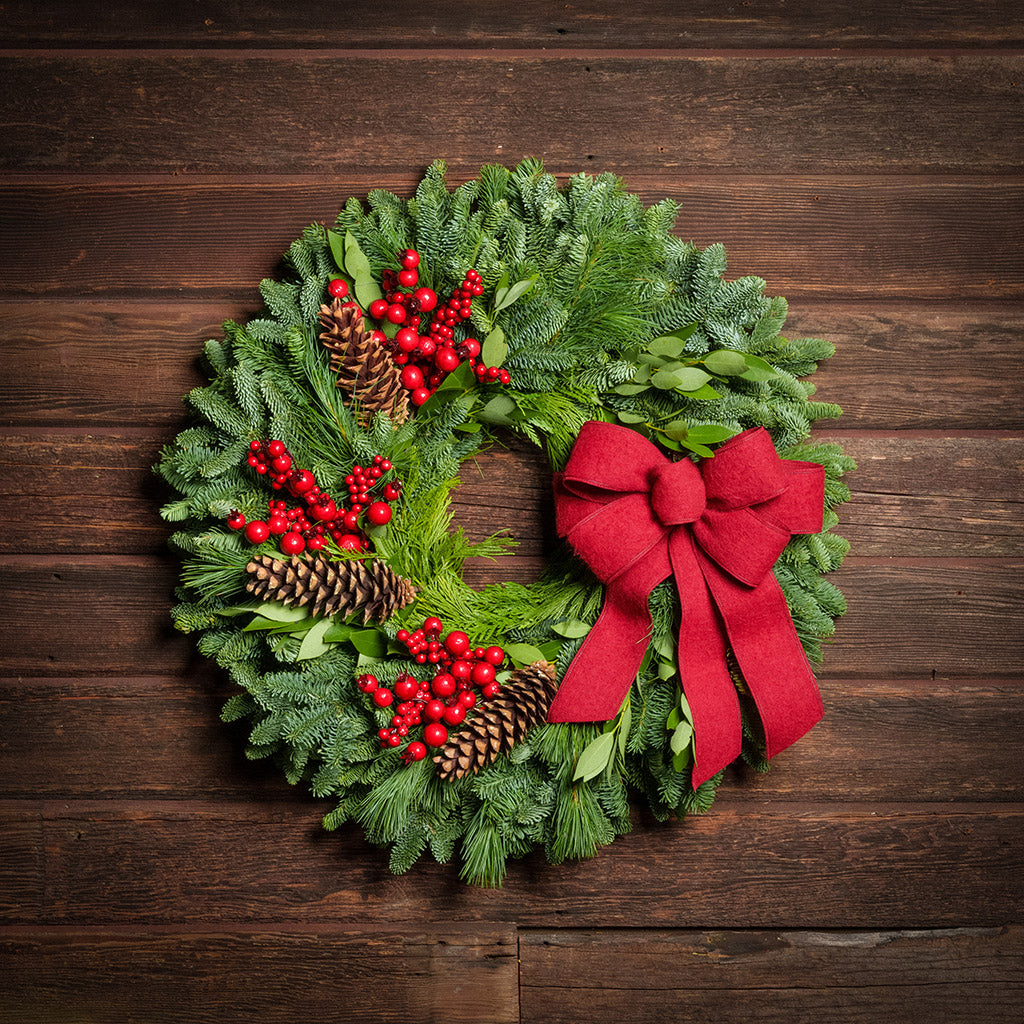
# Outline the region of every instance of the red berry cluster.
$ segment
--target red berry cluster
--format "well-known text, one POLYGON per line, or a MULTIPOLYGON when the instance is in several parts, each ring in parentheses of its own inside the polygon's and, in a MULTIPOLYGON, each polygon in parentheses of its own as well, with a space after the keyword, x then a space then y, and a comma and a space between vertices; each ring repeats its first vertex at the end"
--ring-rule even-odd
POLYGON ((328 534, 343 551, 363 551, 369 548, 369 540, 358 524, 361 513, 373 525, 385 525, 392 517, 391 503, 401 497, 402 485, 398 479, 384 483, 380 499, 372 495, 384 475, 392 470, 391 462, 378 454, 369 468, 355 465, 345 479, 349 492, 349 508, 339 508, 335 500, 318 486, 312 471, 294 468, 291 454, 281 440, 251 441, 247 463, 260 475, 268 476, 275 491, 284 489, 306 507, 290 507, 285 500, 270 499, 267 520, 247 521, 239 511, 231 511, 226 524, 235 531, 244 529, 246 539, 253 544, 262 544, 272 536, 280 537, 280 548, 286 554, 298 554, 307 549, 316 551, 324 548, 328 534))
POLYGON ((381 728, 378 733, 382 747, 399 747, 412 730, 425 722, 423 741, 413 740, 401 755, 406 762, 421 760, 427 755, 427 747, 442 747, 448 740, 448 726, 457 726, 464 720, 468 711, 501 692, 495 676, 505 659, 505 651, 498 646, 472 648, 467 634, 453 630, 442 640, 443 625, 438 618, 428 618, 420 629, 413 632, 401 629, 397 635, 417 664, 437 665, 436 675, 429 683, 406 673, 398 677, 392 689, 385 687, 371 673, 358 676, 357 684, 362 691, 369 694, 377 707, 388 708, 398 701, 390 727, 381 728))
MULTIPOLYGON (((377 320, 403 325, 389 346, 393 352, 395 364, 402 367, 401 380, 414 406, 421 406, 427 401, 447 375, 468 359, 479 380, 507 384, 511 381, 509 371, 476 363, 481 350, 480 341, 471 337, 455 342, 454 331, 459 322, 470 319, 473 298, 483 294, 482 279, 475 269, 470 269, 444 305, 439 306, 436 292, 425 287, 403 292, 402 287, 413 289, 418 282, 419 253, 411 248, 397 254, 402 271, 388 269, 383 272, 382 284, 387 296, 370 304, 369 314, 377 320), (426 333, 420 335, 421 313, 431 313, 426 333)), ((380 343, 388 344, 384 334, 378 331, 373 334, 380 343)))

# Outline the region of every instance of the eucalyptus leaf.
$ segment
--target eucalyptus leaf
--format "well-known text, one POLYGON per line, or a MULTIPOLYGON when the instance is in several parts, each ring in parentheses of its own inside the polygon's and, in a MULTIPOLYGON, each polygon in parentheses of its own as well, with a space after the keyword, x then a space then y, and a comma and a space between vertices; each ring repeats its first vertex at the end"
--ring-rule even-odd
POLYGON ((364 309, 368 308, 374 301, 383 298, 383 294, 373 275, 369 261, 352 233, 348 230, 345 237, 345 268, 354 281, 354 289, 357 300, 361 303, 364 309))
POLYGON ((680 711, 678 707, 673 708, 668 717, 666 723, 666 730, 672 732, 675 730, 683 719, 680 711))
POLYGON ((474 433, 479 432, 482 428, 480 423, 472 421, 468 421, 456 425, 454 429, 463 433, 474 433))
POLYGON ((500 367, 508 356, 508 346, 504 332, 500 326, 496 326, 486 337, 483 341, 480 356, 485 366, 490 367, 500 367))
POLYGON ((686 392, 696 391, 711 379, 709 374, 701 368, 695 367, 686 367, 673 371, 678 380, 677 389, 686 392))
POLYGON ((710 373, 726 376, 740 375, 749 367, 743 353, 727 349, 719 349, 709 353, 703 360, 703 364, 710 373))
POLYGON ((278 602, 263 602, 257 612, 264 618, 271 619, 277 622, 297 622, 310 616, 310 611, 306 606, 300 607, 288 606, 278 602))
POLYGON ((536 273, 529 278, 524 280, 520 280, 503 292, 500 299, 496 292, 494 311, 496 313, 507 308, 530 290, 535 284, 538 278, 536 273))
POLYGON ((687 747, 681 752, 673 756, 672 761, 672 766, 676 772, 682 772, 690 765, 692 760, 691 755, 691 747, 687 747))
POLYGON ((643 383, 624 383, 614 387, 614 392, 620 395, 627 396, 633 396, 649 391, 650 385, 643 383))
POLYGON ((324 639, 329 642, 341 642, 349 639, 357 627, 343 623, 334 623, 324 636, 324 639))
POLYGON ((697 330, 699 325, 696 321, 674 331, 670 332, 670 336, 678 339, 684 341, 688 340, 697 330))
POLYGON ((619 756, 625 757, 627 739, 630 730, 632 717, 631 708, 631 703, 628 696, 622 710, 617 729, 617 737, 619 756))
POLYGON ((504 649, 507 656, 519 665, 526 665, 537 661, 546 660, 543 652, 538 648, 532 645, 524 643, 514 643, 505 645, 504 649))
POLYGON ((345 240, 341 235, 334 231, 328 230, 327 235, 331 253, 336 265, 340 271, 345 272, 345 240))
POLYGON ((633 378, 632 383, 639 384, 649 384, 651 373, 651 366, 643 365, 638 368, 633 378))
POLYGON ((686 397, 690 399, 703 400, 714 400, 722 397, 720 393, 708 384, 692 392, 687 392, 686 397))
POLYGON ((305 634, 300 645, 296 661, 309 660, 318 657, 330 649, 330 645, 324 639, 332 624, 330 617, 318 620, 305 634))
POLYGON ((356 631, 352 633, 349 639, 353 646, 360 654, 370 658, 378 659, 385 656, 387 649, 387 636, 379 630, 370 628, 356 631))
POLYGON ((665 660, 659 660, 657 671, 658 678, 662 680, 667 680, 673 677, 677 672, 677 668, 672 662, 665 660))
POLYGON ((772 365, 762 358, 750 353, 744 353, 744 358, 747 368, 745 372, 740 375, 743 379, 755 381, 763 381, 772 379, 778 376, 778 372, 772 365))
POLYGON ((690 431, 689 425, 684 420, 674 420, 667 424, 664 429, 666 435, 675 440, 682 440, 687 437, 690 431))
POLYGON ((556 640, 550 640, 541 645, 539 649, 544 660, 552 661, 556 660, 560 651, 562 645, 562 641, 556 640))
POLYGON ((693 720, 690 706, 685 694, 680 691, 679 708, 683 716, 692 723, 693 720))
POLYGON ((738 432, 734 429, 724 426, 711 424, 691 426, 686 439, 693 442, 703 444, 711 444, 718 443, 732 437, 738 432))
POLYGON ((673 358, 678 357, 683 351, 685 347, 685 343, 677 337, 668 335, 655 338, 647 347, 648 351, 655 355, 673 358))
POLYGON ((680 443, 689 450, 699 455, 703 458, 710 458, 714 457, 714 451, 702 444, 687 440, 680 443))
POLYGON ((616 416, 619 421, 626 424, 639 424, 646 422, 646 416, 628 411, 617 411, 616 416))
POLYGON ((693 728, 689 721, 681 721, 673 732, 670 741, 670 748, 674 754, 679 754, 688 747, 692 740, 693 736, 693 728))
POLYGON ((238 605, 216 610, 213 614, 226 617, 235 617, 262 611, 265 602, 249 602, 249 603, 238 605))
POLYGON ((615 734, 611 732, 601 734, 582 751, 576 765, 573 781, 589 781, 603 772, 610 762, 615 750, 615 734))
POLYGON ((660 369, 652 375, 651 383, 654 387, 663 391, 668 391, 676 389, 682 381, 678 371, 660 369))
POLYGON ((656 652, 663 658, 670 661, 675 659, 676 655, 674 641, 670 636, 663 635, 653 639, 653 646, 656 652))
POLYGON ((564 637, 571 639, 578 638, 587 635, 590 631, 592 626, 580 620, 570 619, 553 624, 551 628, 556 633, 564 637))
POLYGON ((488 401, 478 414, 478 419, 483 422, 501 426, 511 426, 514 422, 511 417, 517 410, 516 402, 507 394, 500 394, 488 401))

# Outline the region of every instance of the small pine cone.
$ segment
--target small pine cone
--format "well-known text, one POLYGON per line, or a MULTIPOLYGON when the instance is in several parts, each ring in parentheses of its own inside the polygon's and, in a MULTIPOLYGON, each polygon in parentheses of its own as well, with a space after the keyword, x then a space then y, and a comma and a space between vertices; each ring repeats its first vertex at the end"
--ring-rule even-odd
POLYGON ((433 759, 443 780, 450 781, 478 771, 522 741, 530 730, 544 721, 557 689, 555 666, 545 661, 538 661, 514 672, 497 696, 467 723, 466 727, 452 736, 433 759))
POLYGON ((300 607, 310 604, 312 616, 341 614, 346 617, 362 611, 364 623, 384 621, 415 598, 416 590, 408 580, 399 576, 384 562, 376 559, 368 564, 362 560, 332 561, 318 555, 311 558, 292 557, 286 561, 260 554, 247 565, 246 571, 250 578, 245 589, 263 599, 300 607))
POLYGON ((390 352, 372 339, 371 332, 366 330, 362 315, 352 307, 344 308, 340 299, 334 299, 330 306, 322 305, 318 317, 323 330, 318 338, 330 353, 330 368, 337 374, 336 385, 358 403, 360 424, 366 426, 378 411, 384 411, 396 425, 404 424, 409 414, 407 391, 401 384, 401 369, 395 364, 390 352))

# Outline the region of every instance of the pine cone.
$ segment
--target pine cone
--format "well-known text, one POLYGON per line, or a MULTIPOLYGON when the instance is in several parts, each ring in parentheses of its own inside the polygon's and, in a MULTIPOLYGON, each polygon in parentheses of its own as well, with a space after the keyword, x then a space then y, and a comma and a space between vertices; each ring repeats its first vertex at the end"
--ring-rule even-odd
POLYGON ((443 780, 450 781, 478 771, 523 740, 530 730, 545 720, 557 688, 555 666, 546 661, 538 661, 514 672, 508 682, 502 685, 500 693, 458 733, 454 734, 433 759, 443 780))
POLYGON ((330 354, 330 368, 337 374, 336 385, 358 403, 360 424, 366 426, 377 412, 384 411, 397 426, 407 421, 409 411, 407 393, 401 383, 399 367, 395 365, 390 352, 373 340, 370 332, 366 330, 361 313, 351 307, 343 309, 341 300, 335 298, 330 306, 322 305, 319 312, 320 325, 325 329, 318 337, 330 354))
POLYGON ((416 590, 408 580, 399 576, 384 562, 376 559, 368 564, 363 560, 331 561, 319 555, 309 558, 292 557, 286 562, 268 555, 259 555, 246 566, 250 579, 245 588, 257 597, 299 607, 312 603, 312 616, 342 614, 346 616, 362 611, 364 623, 384 621, 415 598, 416 590))

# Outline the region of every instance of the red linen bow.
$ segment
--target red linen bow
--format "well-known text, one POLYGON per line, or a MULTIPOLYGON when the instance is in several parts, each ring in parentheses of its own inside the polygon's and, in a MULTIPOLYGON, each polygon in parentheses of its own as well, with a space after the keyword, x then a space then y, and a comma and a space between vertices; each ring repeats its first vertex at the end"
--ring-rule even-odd
POLYGON ((555 475, 556 528, 607 587, 604 609, 567 672, 549 712, 548 721, 607 721, 616 715, 638 671, 650 639, 648 596, 656 585, 674 573, 682 608, 678 655, 683 689, 691 708, 695 737, 694 787, 711 777, 740 755, 741 728, 738 698, 726 664, 727 643, 732 649, 761 717, 769 758, 801 737, 823 714, 819 693, 781 590, 771 570, 793 533, 817 533, 822 529, 824 470, 818 464, 780 459, 765 428, 747 430, 721 445, 711 460, 670 462, 655 446, 632 430, 593 420, 583 426, 564 473, 555 475))

